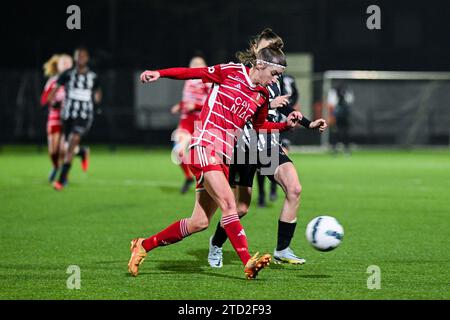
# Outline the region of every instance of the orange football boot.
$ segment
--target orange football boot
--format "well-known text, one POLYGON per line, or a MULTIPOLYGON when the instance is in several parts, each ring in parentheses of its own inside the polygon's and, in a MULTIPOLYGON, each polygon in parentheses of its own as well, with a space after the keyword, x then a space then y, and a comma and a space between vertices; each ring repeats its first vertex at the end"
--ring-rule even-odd
POLYGON ((128 269, 131 275, 135 277, 138 275, 138 271, 139 267, 144 261, 147 254, 146 250, 143 248, 142 243, 145 238, 136 238, 131 241, 131 245, 130 249, 131 253, 131 257, 128 264, 128 269))
POLYGON ((258 257, 259 253, 258 251, 247 263, 245 266, 244 271, 247 279, 255 279, 259 271, 270 264, 271 259, 271 255, 269 254, 265 254, 260 257, 258 257))

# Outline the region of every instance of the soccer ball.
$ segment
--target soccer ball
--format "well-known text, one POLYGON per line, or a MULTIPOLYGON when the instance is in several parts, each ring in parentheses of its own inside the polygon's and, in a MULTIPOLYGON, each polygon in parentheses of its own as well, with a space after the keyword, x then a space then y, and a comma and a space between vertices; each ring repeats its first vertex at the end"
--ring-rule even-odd
POLYGON ((330 251, 339 246, 343 238, 344 232, 342 225, 334 217, 328 216, 318 216, 309 222, 306 229, 306 237, 309 243, 316 249, 320 251, 330 251))

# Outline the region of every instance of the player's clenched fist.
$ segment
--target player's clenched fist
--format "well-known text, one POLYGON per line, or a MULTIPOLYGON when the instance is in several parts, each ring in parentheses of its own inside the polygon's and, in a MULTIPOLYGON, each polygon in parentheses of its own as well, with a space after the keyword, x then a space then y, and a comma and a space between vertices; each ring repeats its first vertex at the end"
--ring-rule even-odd
POLYGON ((309 127, 312 129, 314 129, 318 128, 321 133, 326 129, 328 125, 327 124, 325 120, 321 118, 322 119, 318 119, 312 122, 311 122, 309 127))
POLYGON ((290 113, 287 118, 287 123, 289 127, 293 128, 299 125, 300 120, 304 117, 303 116, 300 111, 294 111, 290 113))
POLYGON ((140 77, 141 82, 145 83, 152 82, 156 81, 160 76, 160 72, 156 71, 147 70, 143 72, 140 77))
POLYGON ((283 107, 289 104, 289 99, 290 95, 281 95, 283 96, 278 96, 271 101, 270 103, 270 107, 273 109, 283 107))

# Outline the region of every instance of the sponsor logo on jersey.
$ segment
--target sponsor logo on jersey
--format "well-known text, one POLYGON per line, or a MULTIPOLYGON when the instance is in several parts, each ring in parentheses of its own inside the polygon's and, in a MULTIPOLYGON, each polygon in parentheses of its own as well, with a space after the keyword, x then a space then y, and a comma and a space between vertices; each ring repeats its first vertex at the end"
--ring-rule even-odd
POLYGON ((231 112, 235 114, 240 118, 245 120, 246 122, 251 116, 251 114, 246 114, 249 109, 251 105, 249 101, 244 100, 240 97, 236 97, 233 104, 230 109, 230 113, 231 112))

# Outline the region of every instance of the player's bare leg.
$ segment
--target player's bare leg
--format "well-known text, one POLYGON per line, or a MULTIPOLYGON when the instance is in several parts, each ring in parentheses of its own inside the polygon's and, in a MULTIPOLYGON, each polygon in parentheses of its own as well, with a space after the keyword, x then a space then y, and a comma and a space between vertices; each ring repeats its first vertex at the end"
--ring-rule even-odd
POLYGON ((300 205, 301 185, 298 177, 297 172, 294 166, 291 162, 286 162, 281 165, 277 168, 274 176, 276 181, 280 184, 285 194, 285 200, 281 211, 280 218, 281 221, 290 222, 297 218, 297 211, 300 205))
POLYGON ((72 132, 69 137, 68 146, 64 159, 64 164, 63 164, 59 179, 54 184, 54 188, 57 190, 62 190, 64 186, 67 181, 67 179, 75 152, 75 150, 78 146, 80 142, 81 138, 80 134, 73 132, 72 132))
POLYGON ((173 156, 179 164, 182 170, 185 177, 185 181, 180 191, 181 194, 185 194, 189 190, 190 186, 194 183, 194 179, 193 175, 190 170, 188 165, 185 160, 185 152, 188 146, 191 139, 191 136, 187 130, 177 129, 175 135, 175 142, 174 146, 172 150, 173 156))
POLYGON ((237 205, 237 209, 239 217, 242 218, 247 214, 250 206, 252 195, 252 187, 242 186, 237 186, 234 191, 236 201, 237 205))
POLYGON ((60 132, 56 132, 54 133, 48 134, 48 151, 53 167, 48 179, 49 179, 49 182, 53 182, 56 177, 60 165, 59 156, 59 146, 61 138, 61 136, 60 132))
POLYGON ((147 252, 152 250, 157 247, 172 244, 180 241, 185 237, 194 233, 199 232, 207 228, 211 219, 216 211, 218 206, 208 193, 204 191, 196 192, 196 199, 192 215, 188 218, 175 223, 159 233, 146 239, 144 238, 136 238, 131 241, 131 257, 128 264, 128 270, 132 276, 138 276, 139 268, 143 262, 147 255, 147 252))
POLYGON ((259 252, 252 257, 251 257, 248 251, 248 247, 247 240, 244 229, 240 223, 235 200, 234 195, 224 174, 220 171, 209 171, 204 174, 204 184, 206 190, 218 205, 222 212, 222 224, 232 245, 239 256, 244 265, 244 272, 248 280, 249 279, 253 279, 257 276, 258 272, 270 263, 271 257, 268 253, 259 257, 259 252))
MULTIPOLYGON (((211 267, 216 268, 221 268, 223 265, 223 255, 222 248, 228 237, 220 221, 219 221, 214 234, 210 239, 208 261, 211 267)), ((237 186, 232 189, 235 197, 238 215, 240 219, 245 216, 248 212, 251 201, 252 191, 252 187, 242 186, 237 186)))
POLYGON ((306 261, 305 260, 296 256, 289 247, 290 242, 294 234, 297 218, 297 211, 300 205, 301 185, 294 165, 290 162, 286 162, 278 167, 275 172, 275 179, 281 186, 285 194, 285 200, 282 208, 278 225, 278 240, 277 247, 274 253, 274 260, 279 263, 302 264, 306 261))
POLYGON ((66 152, 68 148, 68 144, 66 140, 65 141, 65 136, 66 135, 62 134, 60 139, 59 152, 59 162, 60 164, 64 163, 64 160, 66 152))
POLYGON ((76 146, 73 152, 74 156, 77 156, 81 158, 81 167, 84 172, 87 172, 89 167, 89 163, 90 151, 89 147, 80 145, 76 146))
POLYGON ((81 166, 83 171, 86 172, 88 171, 89 166, 90 152, 90 148, 86 146, 80 146, 79 148, 79 152, 76 154, 81 157, 81 166))

